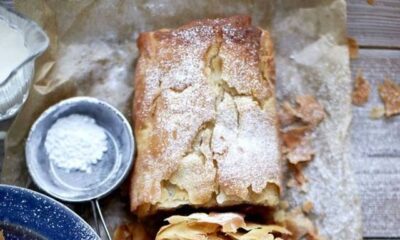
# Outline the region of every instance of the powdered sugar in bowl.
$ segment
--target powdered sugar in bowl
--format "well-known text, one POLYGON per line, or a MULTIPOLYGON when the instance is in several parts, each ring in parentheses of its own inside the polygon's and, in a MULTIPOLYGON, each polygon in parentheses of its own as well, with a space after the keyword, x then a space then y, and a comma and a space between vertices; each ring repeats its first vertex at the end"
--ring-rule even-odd
POLYGON ((34 182, 41 188, 53 196, 65 201, 74 202, 88 201, 103 197, 118 186, 127 175, 133 163, 134 143, 132 132, 130 125, 123 115, 117 110, 108 104, 94 98, 84 97, 76 97, 62 101, 46 110, 37 120, 32 127, 26 143, 26 158, 29 171, 34 182))

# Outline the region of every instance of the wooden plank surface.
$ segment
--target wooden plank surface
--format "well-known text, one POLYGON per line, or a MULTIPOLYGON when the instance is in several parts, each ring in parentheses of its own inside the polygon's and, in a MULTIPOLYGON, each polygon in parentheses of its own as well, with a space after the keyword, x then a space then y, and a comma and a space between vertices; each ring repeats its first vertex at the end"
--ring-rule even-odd
POLYGON ((366 0, 348 0, 348 34, 358 40, 360 45, 363 46, 379 48, 396 48, 400 49, 400 0, 376 0, 374 5, 369 5, 366 0))
POLYGON ((400 50, 361 50, 359 59, 351 62, 353 78, 358 70, 361 69, 365 77, 372 84, 372 90, 370 100, 364 107, 353 107, 352 136, 352 165, 359 188, 362 203, 364 227, 364 236, 385 237, 400 237, 400 116, 386 119, 373 120, 369 118, 369 114, 372 107, 381 106, 382 104, 377 91, 377 85, 383 81, 385 77, 389 77, 400 84, 400 50))

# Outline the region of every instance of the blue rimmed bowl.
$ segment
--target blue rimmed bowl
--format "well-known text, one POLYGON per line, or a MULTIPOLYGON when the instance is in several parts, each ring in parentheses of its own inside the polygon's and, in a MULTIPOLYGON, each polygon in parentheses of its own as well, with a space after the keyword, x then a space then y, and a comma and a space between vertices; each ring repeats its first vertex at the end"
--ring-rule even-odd
POLYGON ((74 240, 96 240, 100 239, 91 227, 81 218, 70 209, 58 202, 42 194, 27 189, 6 185, 0 185, 0 228, 3 232, 6 240, 35 240, 50 239, 59 240, 63 239, 74 240))

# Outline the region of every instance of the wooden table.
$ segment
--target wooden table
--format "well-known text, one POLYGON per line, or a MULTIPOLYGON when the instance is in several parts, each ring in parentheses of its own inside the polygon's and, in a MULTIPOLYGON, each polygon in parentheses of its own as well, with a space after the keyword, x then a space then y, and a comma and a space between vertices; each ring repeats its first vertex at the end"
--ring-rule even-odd
POLYGON ((390 237, 400 239, 400 117, 387 120, 372 121, 367 120, 370 107, 380 104, 380 100, 377 94, 377 84, 382 82, 386 76, 400 83, 400 0, 375 0, 375 6, 368 5, 366 0, 348 0, 348 34, 358 40, 360 47, 360 58, 351 62, 353 78, 358 70, 362 69, 363 75, 371 82, 373 95, 370 103, 364 108, 353 107, 353 124, 351 129, 359 134, 352 134, 353 155, 351 164, 357 181, 362 202, 364 229, 364 236, 372 239, 390 237), (373 147, 379 141, 390 144, 393 150, 396 145, 399 150, 386 152, 373 147), (369 145, 369 152, 357 149, 356 145, 363 141, 369 145), (389 134, 397 140, 390 143, 385 139, 389 134), (367 126, 372 129, 358 129, 360 125, 367 126), (373 129, 380 129, 374 132, 373 129))
MULTIPOLYGON (((400 83, 400 0, 377 0, 373 6, 367 4, 366 0, 348 0, 348 34, 358 40, 360 46, 359 59, 352 61, 351 66, 354 77, 358 69, 362 69, 364 76, 373 84, 374 100, 379 101, 376 95, 376 87, 386 76, 400 83)), ((362 203, 364 224, 364 235, 366 239, 400 239, 400 149, 396 152, 383 154, 377 153, 373 154, 355 150, 351 162, 359 188, 362 203)), ((399 137, 396 146, 400 147, 400 116, 390 120, 384 133, 395 134, 399 137)), ((359 139, 373 139, 370 141, 385 141, 385 135, 370 136, 374 131, 364 131, 360 129, 361 134, 352 137, 354 146, 359 139)), ((368 108, 364 109, 354 108, 353 129, 368 118, 368 108)), ((381 127, 383 119, 370 124, 370 128, 381 127)), ((0 139, 0 161, 3 157, 3 143, 0 139)), ((9 123, 0 123, 0 130, 9 127, 9 123)))

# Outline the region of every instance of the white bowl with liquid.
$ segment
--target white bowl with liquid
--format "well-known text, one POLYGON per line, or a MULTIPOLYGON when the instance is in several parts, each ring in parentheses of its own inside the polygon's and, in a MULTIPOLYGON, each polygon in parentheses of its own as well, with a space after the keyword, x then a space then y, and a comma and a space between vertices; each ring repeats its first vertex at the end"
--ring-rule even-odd
POLYGON ((49 40, 46 34, 37 24, 30 20, 13 11, 0 6, 0 94, 0 121, 13 117, 18 111, 28 96, 29 89, 34 75, 34 69, 35 59, 43 53, 47 48, 49 44, 49 40))

